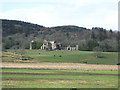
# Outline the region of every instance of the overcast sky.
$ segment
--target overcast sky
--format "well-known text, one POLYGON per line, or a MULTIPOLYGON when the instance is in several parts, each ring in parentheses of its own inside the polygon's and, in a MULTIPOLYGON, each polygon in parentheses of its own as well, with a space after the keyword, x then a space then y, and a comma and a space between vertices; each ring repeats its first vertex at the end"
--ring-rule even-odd
POLYGON ((42 25, 48 27, 55 26, 70 25, 74 25, 82 27, 90 28, 91 29, 93 27, 102 27, 108 29, 118 30, 118 1, 120 0, 0 0, 0 17, 1 19, 5 19, 20 20, 37 24, 42 25))

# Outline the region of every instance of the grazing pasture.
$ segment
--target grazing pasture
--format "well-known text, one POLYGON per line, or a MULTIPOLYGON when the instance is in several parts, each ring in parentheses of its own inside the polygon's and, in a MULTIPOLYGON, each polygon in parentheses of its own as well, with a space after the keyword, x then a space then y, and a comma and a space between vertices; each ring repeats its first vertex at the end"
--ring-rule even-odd
MULTIPOLYGON (((31 59, 29 60, 23 61, 26 62, 43 62, 58 63, 76 63, 91 64, 99 64, 112 65, 116 65, 118 62, 118 53, 116 52, 102 52, 102 56, 104 57, 100 58, 97 58, 95 55, 96 52, 90 51, 67 51, 63 50, 53 51, 37 50, 26 50, 25 53, 26 51, 25 56, 31 59)), ((20 60, 20 56, 19 54, 15 54, 15 56, 12 52, 11 54, 12 50, 11 52, 4 52, 3 55, 3 62, 22 62, 22 60, 20 60)))
POLYGON ((27 50, 26 52, 28 53, 26 54, 32 57, 36 60, 40 62, 44 62, 59 63, 78 63, 93 64, 99 64, 112 65, 116 65, 118 62, 118 57, 117 59, 118 55, 117 57, 118 53, 116 52, 102 52, 102 55, 105 57, 101 58, 96 58, 95 53, 96 52, 90 51, 62 51, 64 50, 58 51, 52 51, 36 50, 27 50))

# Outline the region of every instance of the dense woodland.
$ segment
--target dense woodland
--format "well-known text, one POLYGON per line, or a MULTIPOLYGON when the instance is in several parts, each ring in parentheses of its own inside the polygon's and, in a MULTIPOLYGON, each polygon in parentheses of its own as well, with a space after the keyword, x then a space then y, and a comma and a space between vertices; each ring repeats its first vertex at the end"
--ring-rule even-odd
POLYGON ((42 44, 44 40, 54 40, 58 43, 61 43, 62 47, 64 47, 70 45, 72 46, 79 45, 79 50, 86 51, 98 50, 105 51, 118 51, 118 32, 114 30, 107 30, 103 28, 99 27, 93 27, 92 29, 88 29, 84 27, 80 27, 72 25, 61 26, 51 27, 47 27, 40 25, 30 23, 21 21, 13 20, 2 20, 2 25, 3 31, 2 36, 3 34, 3 50, 10 49, 29 49, 30 45, 30 41, 33 40, 35 41, 33 45, 34 49, 40 49, 40 47, 42 44))

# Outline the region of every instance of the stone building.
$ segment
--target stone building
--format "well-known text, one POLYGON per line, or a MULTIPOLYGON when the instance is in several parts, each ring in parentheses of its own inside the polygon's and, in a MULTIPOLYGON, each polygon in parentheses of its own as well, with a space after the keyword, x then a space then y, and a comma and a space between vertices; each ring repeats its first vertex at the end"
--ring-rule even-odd
POLYGON ((60 51, 61 46, 59 42, 57 45, 56 41, 50 41, 44 40, 44 42, 42 46, 41 47, 42 50, 58 50, 59 49, 60 51))
MULTIPOLYGON (((41 45, 41 50, 64 50, 73 51, 78 50, 78 45, 74 46, 76 47, 71 47, 70 45, 66 47, 61 47, 63 46, 59 43, 56 43, 56 41, 50 41, 44 40, 42 47, 41 45)), ((34 43, 33 39, 30 43, 30 50, 34 49, 32 47, 33 42, 34 43)))
POLYGON ((78 50, 78 45, 75 46, 77 47, 72 47, 69 45, 66 49, 66 50, 73 51, 78 50))

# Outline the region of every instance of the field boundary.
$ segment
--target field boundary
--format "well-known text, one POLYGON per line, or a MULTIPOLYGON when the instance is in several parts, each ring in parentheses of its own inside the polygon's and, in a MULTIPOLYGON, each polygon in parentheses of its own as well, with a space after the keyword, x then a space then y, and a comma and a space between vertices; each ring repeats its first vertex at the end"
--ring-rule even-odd
MULTIPOLYGON (((61 73, 63 74, 59 73, 57 74, 55 73, 56 74, 52 73, 53 74, 50 73, 45 74, 39 73, 20 73, 8 72, 4 72, 1 74, 6 75, 68 75, 66 74, 65 74, 61 73)), ((86 75, 86 76, 90 75, 94 76, 92 75, 96 76, 99 75, 106 76, 104 75, 111 76, 120 76, 120 75, 116 74, 105 74, 91 73, 71 73, 73 74, 69 73, 67 74, 70 75, 75 76, 80 75, 84 75, 82 76, 86 75)))

